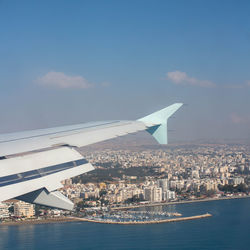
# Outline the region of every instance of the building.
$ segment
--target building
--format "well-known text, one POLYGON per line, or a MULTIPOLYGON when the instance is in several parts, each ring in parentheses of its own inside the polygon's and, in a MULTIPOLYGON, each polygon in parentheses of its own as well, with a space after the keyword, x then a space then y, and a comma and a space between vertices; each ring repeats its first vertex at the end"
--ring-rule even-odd
POLYGON ((68 186, 72 185, 72 179, 67 179, 65 180, 64 180, 61 182, 63 185, 68 186))
POLYGON ((163 191, 162 197, 164 198, 162 199, 166 201, 173 200, 177 197, 176 196, 175 191, 166 190, 168 191, 164 192, 163 191))
POLYGON ((167 190, 166 195, 166 200, 174 200, 176 198, 175 193, 174 191, 167 190))
POLYGON ((17 217, 29 217, 27 218, 34 216, 35 214, 34 206, 35 205, 31 204, 25 202, 19 201, 14 204, 14 216, 17 217))
POLYGON ((100 190, 105 189, 106 189, 106 184, 104 182, 100 182, 102 183, 99 183, 99 186, 100 190))
POLYGON ((150 201, 152 202, 153 200, 153 188, 151 187, 147 188, 145 188, 144 191, 144 196, 145 200, 150 201))
POLYGON ((166 192, 169 188, 169 183, 168 179, 161 179, 157 180, 157 186, 160 188, 162 188, 162 192, 166 192))
POLYGON ((162 200, 162 188, 152 187, 148 187, 150 188, 145 188, 144 192, 144 196, 145 200, 152 202, 161 202, 162 200))
POLYGON ((242 177, 235 177, 230 179, 229 180, 229 184, 236 186, 237 185, 245 183, 244 182, 244 178, 242 177))
POLYGON ((192 175, 192 179, 193 178, 199 179, 200 178, 199 175, 199 171, 197 170, 192 170, 191 177, 192 175))
POLYGON ((9 216, 9 214, 8 205, 3 203, 0 203, 0 219, 8 218, 9 216))
POLYGON ((162 200, 162 188, 154 188, 153 191, 153 202, 161 202, 162 200))

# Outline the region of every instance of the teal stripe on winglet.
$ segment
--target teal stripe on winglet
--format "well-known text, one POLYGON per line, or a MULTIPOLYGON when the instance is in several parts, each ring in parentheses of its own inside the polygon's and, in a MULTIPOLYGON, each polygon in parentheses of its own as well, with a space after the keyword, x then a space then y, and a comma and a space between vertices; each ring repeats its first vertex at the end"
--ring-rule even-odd
POLYGON ((147 130, 157 141, 158 143, 163 144, 167 144, 168 142, 167 129, 167 122, 168 118, 176 112, 183 104, 184 103, 176 103, 174 104, 169 106, 165 108, 155 112, 138 120, 139 121, 141 121, 147 125, 150 126, 147 130))

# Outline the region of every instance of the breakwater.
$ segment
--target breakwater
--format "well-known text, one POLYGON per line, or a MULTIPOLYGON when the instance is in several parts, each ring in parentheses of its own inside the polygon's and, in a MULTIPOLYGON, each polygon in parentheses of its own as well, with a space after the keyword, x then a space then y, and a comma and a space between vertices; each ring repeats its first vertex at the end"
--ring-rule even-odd
POLYGON ((126 213, 137 214, 143 214, 150 215, 163 216, 161 215, 168 216, 182 216, 182 214, 177 212, 172 212, 174 213, 168 212, 160 212, 144 211, 137 211, 131 210, 133 211, 128 210, 127 212, 126 210, 126 213))
POLYGON ((153 224, 166 223, 183 221, 200 219, 205 218, 213 216, 212 215, 208 213, 205 214, 193 216, 176 218, 159 220, 141 221, 125 221, 123 222, 119 221, 103 220, 99 220, 84 218, 82 218, 72 217, 76 220, 88 222, 100 223, 105 224, 112 224, 129 225, 148 224, 153 224))

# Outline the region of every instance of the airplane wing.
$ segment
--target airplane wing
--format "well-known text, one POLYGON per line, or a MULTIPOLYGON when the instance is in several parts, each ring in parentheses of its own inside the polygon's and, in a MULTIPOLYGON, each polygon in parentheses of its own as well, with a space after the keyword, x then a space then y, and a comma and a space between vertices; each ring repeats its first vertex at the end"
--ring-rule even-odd
POLYGON ((69 199, 56 190, 62 187, 61 181, 93 170, 95 168, 88 162, 84 158, 77 150, 80 147, 136 132, 146 130, 161 144, 167 144, 167 119, 182 106, 182 103, 175 103, 175 104, 135 121, 118 121, 120 120, 89 123, 53 128, 29 131, 0 135, 0 202, 13 198, 36 204, 44 205, 64 209, 72 210, 74 205, 69 199))

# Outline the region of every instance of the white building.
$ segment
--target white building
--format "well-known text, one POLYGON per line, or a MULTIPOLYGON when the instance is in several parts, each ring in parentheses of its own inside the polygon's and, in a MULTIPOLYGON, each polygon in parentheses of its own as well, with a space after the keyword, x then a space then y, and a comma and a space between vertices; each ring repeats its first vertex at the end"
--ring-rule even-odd
POLYGON ((34 205, 32 204, 30 204, 25 202, 19 201, 14 204, 14 216, 17 217, 31 217, 35 215, 34 205))
POLYGON ((154 188, 153 191, 153 202, 161 202, 162 200, 162 188, 154 188))
POLYGON ((8 205, 3 203, 0 203, 0 219, 7 218, 9 217, 9 214, 8 205))
POLYGON ((244 183, 244 178, 242 177, 236 177, 229 179, 229 184, 236 185, 238 185, 244 183))
POLYGON ((175 192, 173 191, 167 190, 166 195, 166 200, 174 200, 176 197, 175 192))

